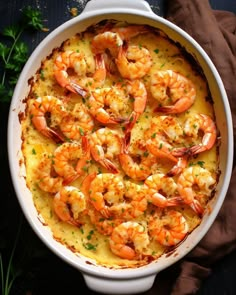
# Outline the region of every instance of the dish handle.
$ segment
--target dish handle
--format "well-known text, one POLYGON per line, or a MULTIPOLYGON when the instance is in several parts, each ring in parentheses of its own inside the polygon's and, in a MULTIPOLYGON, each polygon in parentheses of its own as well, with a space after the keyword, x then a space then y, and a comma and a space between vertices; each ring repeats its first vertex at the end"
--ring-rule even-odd
POLYGON ((102 277, 98 277, 85 273, 83 273, 83 275, 85 282, 89 289, 90 289, 97 292, 105 294, 136 294, 144 292, 148 290, 152 287, 153 284, 156 276, 156 273, 153 275, 142 277, 136 278, 118 279, 114 279, 102 277))
POLYGON ((128 0, 130 1, 124 0, 118 0, 120 1, 114 0, 90 0, 86 5, 83 11, 84 12, 85 12, 104 9, 112 11, 110 10, 112 9, 113 10, 117 8, 124 9, 128 11, 129 9, 134 10, 139 10, 153 13, 150 6, 148 2, 144 0, 128 0))

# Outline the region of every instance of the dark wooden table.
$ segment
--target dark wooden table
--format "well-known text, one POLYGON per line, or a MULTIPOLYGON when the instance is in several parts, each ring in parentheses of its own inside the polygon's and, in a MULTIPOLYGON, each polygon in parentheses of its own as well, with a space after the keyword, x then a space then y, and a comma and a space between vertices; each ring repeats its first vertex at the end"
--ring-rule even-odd
MULTIPOLYGON (((7 136, 7 124, 9 104, 0 102, 0 154, 1 178, 0 182, 1 186, 0 191, 0 252, 2 256, 5 272, 19 227, 21 223, 21 229, 12 263, 15 273, 20 272, 13 285, 11 294, 15 295, 32 294, 38 295, 57 294, 97 294, 88 289, 85 284, 82 275, 78 271, 67 264, 48 250, 32 231, 24 217, 19 207, 11 181, 8 165, 6 140, 7 136)), ((72 17, 70 11, 71 7, 77 7, 79 12, 82 11, 87 1, 85 0, 59 0, 55 1, 39 0, 1 0, 0 7, 0 32, 6 26, 10 25, 17 22, 21 14, 22 8, 29 5, 40 10, 43 16, 44 26, 49 28, 49 32, 39 32, 32 34, 28 33, 24 34, 24 40, 28 43, 30 54, 39 42, 58 26, 72 17)), ((234 278, 236 271, 236 253, 233 253, 221 261, 215 266, 212 274, 199 291, 199 295, 208 294, 236 294, 236 282, 234 278)), ((170 294, 171 287, 178 273, 178 263, 158 275, 152 289, 142 294, 170 294)), ((213 9, 219 9, 232 11, 236 13, 236 4, 235 0, 211 0, 210 2, 213 9)), ((163 16, 165 11, 165 0, 147 0, 155 13, 163 16)))

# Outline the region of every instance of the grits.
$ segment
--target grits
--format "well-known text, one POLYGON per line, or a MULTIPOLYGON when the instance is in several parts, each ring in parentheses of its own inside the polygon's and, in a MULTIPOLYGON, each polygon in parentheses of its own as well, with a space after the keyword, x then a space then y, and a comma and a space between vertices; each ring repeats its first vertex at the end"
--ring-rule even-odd
MULTIPOLYGON (((146 28, 144 34, 135 32, 129 37, 122 35, 119 48, 112 47, 107 43, 102 53, 91 47, 92 39, 102 31, 103 27, 99 24, 71 37, 58 47, 44 60, 31 83, 31 90, 26 100, 27 104, 26 114, 22 120, 23 142, 22 146, 26 167, 26 180, 37 210, 51 230, 55 239, 73 251, 96 260, 98 264, 114 268, 131 268, 147 264, 173 248, 166 246, 166 241, 162 243, 153 238, 149 231, 149 221, 157 216, 167 215, 174 210, 180 212, 187 224, 188 234, 200 224, 202 216, 179 195, 177 188, 168 187, 170 193, 160 189, 155 192, 150 201, 149 191, 144 191, 146 176, 142 177, 145 169, 146 175, 167 174, 182 156, 187 158, 186 168, 190 166, 200 166, 206 169, 214 180, 209 193, 204 195, 194 184, 196 198, 190 202, 197 202, 204 212, 210 198, 214 197, 214 188, 218 178, 218 150, 217 139, 212 148, 196 155, 186 153, 180 156, 172 155, 172 148, 167 148, 166 152, 161 148, 165 145, 178 148, 201 144, 203 130, 199 132, 195 138, 182 133, 171 139, 167 136, 168 132, 162 124, 152 132, 154 118, 161 116, 170 116, 175 118, 182 130, 187 119, 195 114, 201 113, 210 116, 214 121, 214 110, 206 80, 195 62, 189 58, 186 52, 161 32, 153 28, 146 28), (86 198, 87 208, 81 216, 77 226, 60 220, 53 208, 53 201, 55 194, 40 189, 40 177, 39 166, 43 156, 47 154, 51 161, 51 171, 46 171, 49 182, 58 177, 54 169, 54 152, 59 144, 41 132, 32 122, 32 115, 30 111, 30 105, 36 98, 46 96, 54 96, 61 100, 63 107, 63 112, 67 112, 76 125, 82 114, 74 115, 82 103, 89 111, 91 107, 90 103, 96 103, 97 112, 102 111, 102 115, 118 120, 109 124, 99 121, 100 117, 90 114, 93 119, 92 124, 84 120, 78 128, 76 139, 85 150, 86 160, 80 168, 73 156, 68 161, 74 170, 79 169, 80 173, 70 185, 82 191, 86 198), (176 113, 156 112, 157 107, 165 107, 175 103, 176 97, 184 83, 191 83, 195 94, 193 103, 187 110, 181 111, 181 105, 176 113), (123 77, 118 68, 125 66, 122 60, 116 61, 126 52, 132 73, 142 68, 143 72, 138 79, 145 85, 146 92, 139 94, 138 89, 131 89, 132 96, 129 92, 127 77, 123 77), (83 56, 82 61, 66 60, 61 66, 64 72, 59 74, 65 83, 60 85, 54 74, 56 58, 64 51, 76 52, 78 58, 83 56), (177 73, 177 77, 185 77, 176 90, 176 83, 163 81, 151 90, 155 73, 169 70, 177 73), (107 127, 120 143, 120 149, 114 146, 114 139, 106 140, 96 144, 89 139, 96 130, 107 127), (180 199, 179 203, 162 208, 157 204, 163 197, 180 199), (147 139, 159 140, 159 146, 154 144, 155 154, 151 155, 146 146, 147 139), (152 91, 160 92, 161 86, 165 85, 166 94, 160 100, 155 98, 152 91), (114 184, 108 174, 116 171, 122 183, 114 184), (104 106, 99 102, 100 96, 94 100, 88 99, 94 92, 107 96, 103 98, 104 106), (122 223, 123 233, 119 236, 112 234, 114 228, 122 223), (100 183, 94 178, 106 173, 107 182, 100 183), (128 179, 133 183, 129 189, 135 188, 133 195, 124 184, 128 179), (99 153, 99 158, 94 152, 89 155, 87 151, 91 148, 99 153), (94 56, 99 53, 100 62, 97 66, 94 56), (145 48, 149 53, 143 56, 140 48, 145 48), (129 177, 125 172, 124 165, 130 169, 129 177), (94 199, 90 196, 91 189, 96 192, 94 199), (129 58, 135 51, 137 62, 133 57, 129 58), (90 124, 91 128, 86 129, 84 124, 90 124), (91 146, 86 146, 85 136, 91 146), (135 46, 132 52, 127 49, 135 46), (126 103, 120 104, 121 98, 126 103), (148 57, 148 68, 145 64, 148 57), (114 96, 109 99, 111 92, 114 96), (132 211, 134 206, 136 211, 132 211), (145 195, 149 196, 146 200, 145 195), (110 245, 114 248, 113 252, 110 245)), ((64 116, 46 111, 37 118, 41 128, 45 128, 46 124, 68 142, 68 140, 59 128, 64 116)), ((177 186, 179 174, 173 173, 172 177, 177 186)), ((69 213, 72 208, 65 202, 69 213)), ((182 96, 189 96, 183 89, 182 96)), ((128 25, 117 23, 115 27, 128 25)), ((113 29, 113 34, 119 32, 119 29, 113 29)))

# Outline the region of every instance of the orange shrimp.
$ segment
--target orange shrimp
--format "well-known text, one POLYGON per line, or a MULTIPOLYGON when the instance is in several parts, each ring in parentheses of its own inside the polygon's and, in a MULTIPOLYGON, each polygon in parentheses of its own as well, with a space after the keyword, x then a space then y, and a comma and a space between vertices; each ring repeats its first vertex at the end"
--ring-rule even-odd
POLYGON ((185 218, 180 212, 173 210, 168 210, 163 211, 160 211, 152 216, 149 222, 148 226, 150 235, 157 241, 162 245, 167 246, 174 246, 181 242, 185 237, 188 232, 189 228, 188 224, 185 218))
POLYGON ((115 217, 117 216, 111 216, 108 218, 106 218, 99 212, 94 208, 90 208, 88 212, 88 214, 90 218, 92 223, 95 227, 98 232, 104 235, 109 236, 111 235, 115 227, 122 223, 124 221, 120 218, 115 217))
POLYGON ((83 222, 81 218, 87 214, 87 209, 86 200, 84 195, 78 188, 71 186, 66 186, 64 187, 63 187, 58 191, 54 197, 53 202, 53 207, 56 214, 60 219, 61 220, 70 224, 77 226, 82 224, 83 222))
POLYGON ((67 113, 65 109, 61 100, 53 96, 43 96, 36 99, 29 100, 29 110, 32 122, 35 128, 43 135, 51 139, 57 143, 61 143, 65 140, 63 136, 58 132, 53 129, 53 128, 48 126, 47 118, 46 116, 49 112, 51 116, 55 116, 59 122, 67 113))
POLYGON ((131 137, 131 132, 135 124, 139 118, 140 116, 144 111, 146 106, 147 98, 147 91, 145 85, 139 80, 135 80, 131 81, 127 80, 126 82, 128 94, 132 97, 134 101, 133 110, 129 118, 129 122, 126 126, 125 131, 125 141, 127 148, 129 144, 131 137))
MULTIPOLYGON (((160 117, 153 118, 151 122, 150 128, 146 130, 145 134, 146 146, 147 150, 154 155, 159 158, 162 158, 167 159, 173 162, 173 163, 177 163, 178 159, 172 154, 173 148, 173 146, 170 140, 168 132, 165 131, 166 127, 165 123, 166 117, 162 116, 158 116, 160 117)), ((175 138, 179 136, 177 132, 177 130, 174 131, 175 135, 175 138)), ((183 135, 183 131, 181 131, 182 133, 183 135)))
POLYGON ((210 171, 197 165, 185 168, 178 178, 177 184, 179 193, 185 203, 191 207, 197 214, 201 216, 204 211, 204 209, 200 201, 203 198, 210 198, 211 194, 214 189, 214 186, 216 182, 215 178, 210 171))
POLYGON ((199 137, 199 131, 203 132, 201 143, 197 144, 195 144, 189 148, 188 152, 192 155, 194 155, 211 149, 214 145, 216 141, 217 135, 217 129, 215 123, 212 119, 212 118, 204 114, 196 114, 188 120, 187 121, 185 125, 184 131, 187 135, 192 137, 190 138, 195 138, 199 137))
POLYGON ((87 71, 87 63, 84 54, 68 50, 69 51, 62 52, 57 56, 54 62, 54 74, 55 78, 60 86, 67 89, 72 92, 81 94, 85 95, 85 93, 83 93, 83 89, 73 81, 70 77, 67 71, 69 68, 73 68, 76 74, 79 75, 85 75, 87 71))
POLYGON ((67 185, 72 182, 76 180, 83 172, 87 170, 87 168, 90 158, 90 149, 87 138, 83 136, 81 145, 79 142, 68 142, 64 143, 55 149, 54 154, 54 168, 58 175, 64 178, 63 184, 67 185), (75 160, 75 167, 72 165, 75 160))
POLYGON ((128 120, 120 114, 125 112, 128 98, 125 94, 124 88, 123 90, 118 84, 112 87, 98 88, 92 91, 91 91, 90 95, 87 100, 87 104, 90 112, 93 117, 100 122, 104 124, 111 124, 126 123, 128 120))
POLYGON ((98 174, 92 181, 90 184, 89 189, 89 199, 91 203, 97 211, 99 211, 105 218, 109 218, 111 216, 110 207, 114 204, 116 204, 123 200, 124 192, 124 184, 122 179, 121 176, 112 174, 113 173, 101 173, 103 174, 98 174))
POLYGON ((118 53, 119 47, 122 46, 123 42, 118 33, 107 31, 106 32, 100 33, 95 36, 92 41, 91 44, 92 51, 96 54, 101 54, 105 52, 107 48, 109 50, 112 56, 116 56, 118 53))
POLYGON ((168 173, 167 171, 167 176, 172 176, 180 174, 187 164, 188 156, 183 154, 185 153, 183 152, 180 153, 180 149, 182 152, 182 147, 178 148, 179 147, 174 147, 174 144, 182 144, 184 137, 184 132, 183 128, 176 119, 175 117, 167 116, 159 116, 152 119, 150 128, 145 132, 145 136, 146 144, 148 151, 150 152, 158 158, 165 158, 169 160, 175 164, 168 173))
POLYGON ((148 33, 150 29, 149 28, 148 26, 140 25, 130 25, 128 26, 118 27, 114 27, 110 30, 113 32, 117 33, 123 41, 128 41, 132 38, 138 36, 136 35, 148 33))
POLYGON ((122 143, 121 150, 119 157, 120 164, 125 173, 131 178, 135 180, 143 180, 147 178, 152 172, 152 168, 156 163, 156 157, 151 154, 152 153, 148 153, 145 151, 141 150, 137 153, 134 155, 128 150, 126 145, 123 141, 122 143))
POLYGON ((106 70, 104 56, 103 54, 96 54, 94 57, 95 65, 95 69, 92 75, 93 76, 90 76, 86 75, 79 78, 76 83, 80 85, 79 87, 81 87, 85 90, 81 93, 78 94, 81 94, 85 99, 87 96, 89 91, 99 88, 103 86, 106 78, 106 70))
POLYGON ((93 87, 100 86, 104 82, 106 75, 105 65, 102 56, 98 54, 95 57, 95 71, 92 77, 87 77, 87 73, 89 68, 90 68, 88 60, 85 57, 83 53, 74 52, 74 51, 69 50, 59 54, 55 60, 54 65, 54 75, 58 83, 61 87, 65 88, 74 93, 77 93, 82 96, 86 98, 88 91, 86 87, 93 85, 93 87), (76 75, 74 76, 69 75, 67 71, 69 68, 73 68, 76 75))
POLYGON ((183 157, 179 157, 177 163, 167 172, 166 176, 171 177, 178 175, 185 169, 188 163, 188 156, 181 156, 183 157))
POLYGON ((109 242, 111 251, 116 255, 122 258, 131 260, 136 259, 141 259, 144 253, 148 246, 149 242, 149 238, 146 226, 133 221, 129 221, 122 223, 113 229, 109 242))
POLYGON ((46 154, 42 154, 41 159, 38 166, 36 168, 34 172, 36 176, 35 177, 37 180, 37 184, 41 190, 51 193, 55 193, 60 190, 63 184, 63 178, 57 175, 55 172, 53 174, 53 156, 51 155, 46 154))
POLYGON ((178 195, 177 186, 173 178, 166 177, 164 174, 160 173, 156 174, 154 174, 150 176, 145 180, 144 184, 144 188, 146 191, 146 197, 149 202, 158 207, 164 208, 167 207, 172 206, 176 206, 182 204, 183 202, 182 198, 178 195))
POLYGON ((125 189, 123 201, 119 203, 114 205, 110 208, 110 212, 111 212, 113 217, 114 216, 120 218, 123 220, 127 220, 139 217, 140 216, 144 213, 147 208, 148 204, 148 201, 145 195, 146 191, 143 185, 130 181, 126 180, 124 181, 125 189))
POLYGON ((77 103, 71 112, 67 112, 69 113, 63 117, 60 123, 60 128, 62 132, 66 137, 67 138, 71 140, 80 140, 82 136, 86 135, 92 132, 92 131, 94 127, 94 121, 87 108, 84 104, 80 103, 77 103))
POLYGON ((110 129, 106 127, 105 128, 101 128, 91 134, 90 138, 91 146, 91 153, 94 159, 98 162, 109 171, 113 173, 118 173, 118 169, 115 164, 114 162, 120 153, 121 149, 121 140, 118 134, 111 129, 110 129))
POLYGON ((188 79, 182 75, 171 70, 167 70, 165 71, 157 71, 152 74, 151 79, 151 84, 150 89, 152 94, 154 98, 158 100, 158 101, 161 106, 156 107, 155 111, 165 113, 171 114, 175 114, 184 112, 190 108, 193 104, 195 100, 196 96, 196 91, 194 86, 192 82, 188 79), (171 101, 172 105, 169 105, 171 101))
POLYGON ((125 45, 120 47, 118 55, 115 61, 118 69, 122 77, 125 78, 132 80, 137 79, 143 78, 149 71, 152 65, 152 59, 149 50, 144 47, 142 47, 135 45, 129 45, 129 47, 126 43, 125 45))

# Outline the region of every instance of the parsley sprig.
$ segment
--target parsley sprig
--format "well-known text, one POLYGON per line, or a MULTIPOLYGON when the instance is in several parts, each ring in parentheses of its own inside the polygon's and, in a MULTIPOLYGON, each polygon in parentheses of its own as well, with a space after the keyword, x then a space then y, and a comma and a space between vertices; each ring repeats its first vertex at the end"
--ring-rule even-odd
POLYGON ((39 30, 44 30, 42 20, 41 12, 28 6, 22 10, 22 17, 20 25, 18 24, 11 25, 4 28, 2 34, 7 39, 4 43, 0 41, 0 60, 2 71, 0 79, 0 100, 4 102, 9 102, 12 96, 14 88, 18 79, 20 73, 28 57, 28 47, 26 43, 20 40, 22 35, 24 31, 28 29, 39 30))

